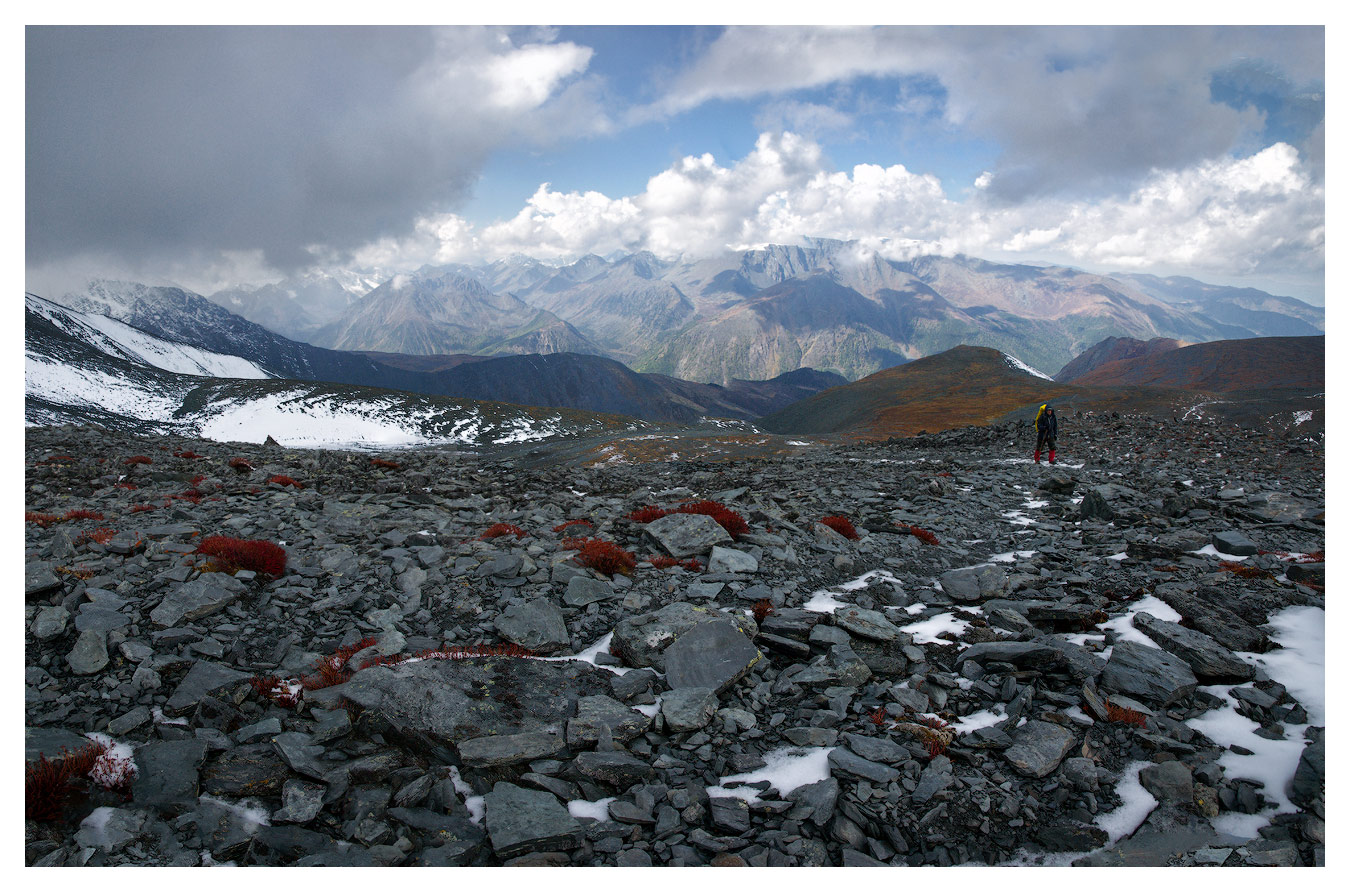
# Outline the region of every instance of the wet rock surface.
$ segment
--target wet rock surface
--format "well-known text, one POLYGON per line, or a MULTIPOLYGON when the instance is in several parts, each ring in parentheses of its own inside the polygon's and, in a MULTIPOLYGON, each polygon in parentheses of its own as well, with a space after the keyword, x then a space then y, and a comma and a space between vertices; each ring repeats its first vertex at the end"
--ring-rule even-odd
POLYGON ((793 458, 589 467, 431 449, 388 455, 392 469, 363 453, 136 437, 87 428, 28 428, 26 510, 58 515, 79 507, 104 517, 25 527, 25 758, 55 758, 102 734, 127 747, 137 771, 123 793, 94 787, 52 820, 26 821, 26 863, 48 865, 936 865, 1008 863, 1311 865, 1324 863, 1325 747, 1318 703, 1269 676, 1266 665, 1289 641, 1272 618, 1323 607, 1324 502, 1321 445, 1285 443, 1204 421, 1166 424, 1170 453, 1155 450, 1160 421, 1098 416, 1062 420, 1059 466, 1032 465, 1028 432, 1009 426, 821 448, 793 458), (1228 710, 1257 725, 1255 737, 1304 743, 1285 790, 1265 790, 1205 718, 1228 710), (209 535, 277 543, 288 557, 279 575, 230 570, 195 552, 209 535), (612 576, 579 565, 561 541, 577 534, 612 542, 636 556, 636 570, 612 576), (628 517, 637 507, 720 500, 750 527, 735 538, 707 515, 672 514, 644 526, 628 517), (1128 796, 1148 795, 1159 803, 1134 827, 1110 820, 1128 796), (842 513, 861 535, 849 541, 819 521, 842 513), (479 538, 496 523, 525 534, 479 538), (658 570, 649 557, 698 561, 658 570), (304 489, 268 482, 276 474, 302 481, 304 489))

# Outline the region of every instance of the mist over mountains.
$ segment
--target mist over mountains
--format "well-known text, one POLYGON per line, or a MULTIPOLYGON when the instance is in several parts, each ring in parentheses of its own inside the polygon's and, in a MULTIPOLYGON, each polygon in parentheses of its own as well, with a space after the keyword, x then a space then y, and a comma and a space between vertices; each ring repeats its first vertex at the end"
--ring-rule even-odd
POLYGON ((856 380, 875 371, 964 344, 994 347, 1052 375, 1080 353, 1107 337, 1168 338, 1190 343, 1220 339, 1321 334, 1325 311, 1292 298, 1174 278, 1129 274, 1099 275, 1065 267, 996 263, 964 256, 891 260, 857 242, 810 238, 796 247, 780 245, 692 260, 664 260, 646 252, 607 259, 590 254, 559 268, 519 255, 489 264, 433 267, 392 275, 354 300, 351 272, 323 287, 312 278, 303 284, 273 286, 287 301, 244 300, 238 288, 209 297, 245 317, 321 347, 419 354, 469 352, 488 355, 565 352, 604 355, 640 371, 726 385, 735 380, 764 380, 807 366, 856 380), (280 306, 304 315, 295 322, 279 322, 280 306))

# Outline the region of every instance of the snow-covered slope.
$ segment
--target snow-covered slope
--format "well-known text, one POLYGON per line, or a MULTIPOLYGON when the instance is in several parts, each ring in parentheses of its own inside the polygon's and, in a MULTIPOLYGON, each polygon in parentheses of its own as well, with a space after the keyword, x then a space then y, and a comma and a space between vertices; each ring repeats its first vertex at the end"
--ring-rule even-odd
POLYGON ((106 354, 172 372, 189 375, 254 379, 272 377, 255 363, 241 357, 205 350, 150 335, 108 316, 80 312, 63 307, 35 295, 25 294, 26 310, 47 320, 60 329, 106 354))
POLYGON ((164 341, 104 317, 77 313, 29 295, 25 323, 25 420, 28 425, 97 423, 106 427, 148 433, 193 435, 229 441, 263 442, 269 435, 282 445, 296 447, 388 447, 448 444, 479 446, 522 442, 647 426, 626 418, 568 409, 535 408, 350 385, 274 379, 249 361, 164 341))

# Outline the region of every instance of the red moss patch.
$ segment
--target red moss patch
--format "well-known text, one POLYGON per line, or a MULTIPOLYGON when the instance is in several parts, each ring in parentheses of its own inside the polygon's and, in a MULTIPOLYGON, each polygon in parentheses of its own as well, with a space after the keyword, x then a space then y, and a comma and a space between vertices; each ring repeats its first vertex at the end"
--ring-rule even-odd
POLYGON ((667 556, 648 556, 645 560, 651 564, 655 569, 666 569, 676 566, 680 563, 677 559, 667 556))
POLYGON ((1109 722, 1133 725, 1142 728, 1146 728, 1146 717, 1142 712, 1113 704, 1108 701, 1106 705, 1107 721, 1109 722))
POLYGON ((401 467, 399 463, 393 461, 376 458, 371 458, 371 466, 393 470, 397 470, 401 467))
POLYGON ((502 523, 498 523, 491 526, 479 536, 479 540, 488 540, 508 535, 513 535, 518 539, 522 539, 526 537, 527 533, 519 527, 511 524, 502 523))
POLYGON ((860 537, 850 519, 841 515, 829 516, 822 518, 821 523, 848 539, 853 540, 859 539, 860 537))
POLYGON ((627 515, 628 519, 636 523, 642 524, 646 524, 665 516, 670 513, 656 506, 648 505, 635 510, 631 512, 627 515))
POLYGON ((214 559, 219 567, 227 572, 235 572, 241 569, 248 570, 270 577, 278 577, 284 574, 287 558, 285 550, 271 542, 263 540, 245 540, 221 536, 211 536, 200 542, 197 552, 214 559))
POLYGON ((84 509, 73 509, 66 512, 62 519, 67 520, 79 520, 84 519, 100 521, 104 519, 104 515, 100 512, 84 509))
POLYGON ((103 744, 91 743, 71 753, 64 748, 55 760, 50 761, 42 754, 36 762, 27 762, 25 772, 25 816, 27 820, 52 821, 59 819, 72 798, 88 791, 88 776, 107 749, 103 744))
POLYGON ((935 534, 925 529, 913 525, 901 524, 896 524, 900 530, 913 536, 930 545, 938 545, 939 541, 935 534))
POLYGON ((766 599, 760 599, 753 604, 752 609, 752 614, 757 624, 762 624, 766 618, 774 612, 772 604, 766 599))
POLYGON ((274 475, 269 477, 267 482, 277 484, 281 486, 290 486, 300 490, 305 488, 303 484, 286 475, 274 475))
POLYGON ((578 550, 574 559, 577 564, 594 569, 603 574, 612 576, 618 573, 626 575, 635 569, 637 561, 633 554, 620 548, 613 543, 593 538, 584 539, 568 538, 563 541, 563 549, 568 550, 578 550))
POLYGON ((674 510, 679 513, 692 514, 699 514, 711 517, 716 521, 735 539, 749 531, 749 527, 743 517, 723 504, 712 500, 701 500, 682 504, 674 510))
POLYGON ((147 456, 141 455, 137 455, 125 460, 124 464, 129 465, 138 465, 142 464, 146 465, 153 464, 152 459, 147 456))
POLYGON ((41 528, 45 528, 55 523, 61 519, 56 515, 29 511, 25 511, 25 523, 32 523, 37 525, 41 528))

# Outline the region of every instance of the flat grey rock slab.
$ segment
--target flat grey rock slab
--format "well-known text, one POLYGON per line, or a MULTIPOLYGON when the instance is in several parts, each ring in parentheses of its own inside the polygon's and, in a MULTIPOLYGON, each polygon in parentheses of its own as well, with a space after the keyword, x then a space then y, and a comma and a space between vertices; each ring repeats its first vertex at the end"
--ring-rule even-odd
POLYGON ((556 604, 542 598, 509 607, 496 618, 495 626, 504 638, 520 646, 539 654, 553 653, 570 645, 570 639, 561 610, 556 604))
POLYGON ((841 773, 863 778, 874 783, 883 784, 889 783, 899 777, 899 771, 892 767, 865 759, 848 749, 839 747, 830 751, 827 758, 832 776, 841 773))
POLYGON ((95 631, 104 633, 118 629, 130 624, 130 617, 118 611, 94 606, 90 604, 84 604, 75 616, 75 626, 78 631, 95 631))
POLYGON ((759 568, 759 562, 753 555, 739 550, 727 548, 720 546, 713 546, 710 553, 707 568, 709 573, 734 573, 750 574, 757 573, 759 568))
POLYGON ((320 760, 324 753, 324 746, 314 743, 311 735, 301 732, 285 732, 272 738, 271 743, 275 750, 292 770, 300 774, 319 780, 325 779, 328 773, 335 767, 333 763, 328 763, 320 760))
POLYGON ((1238 556, 1249 556, 1257 554, 1258 546, 1244 532, 1233 530, 1213 533, 1211 541, 1215 549, 1221 553, 1238 556))
POLYGON ((304 824, 316 817, 322 808, 326 785, 293 778, 285 781, 282 791, 282 808, 272 813, 271 818, 272 823, 285 823, 304 824))
POLYGON ((204 578, 199 578, 184 583, 168 593, 150 615, 151 621, 161 628, 169 628, 184 622, 194 622, 222 610, 241 596, 244 590, 243 584, 233 580, 231 585, 204 578))
POLYGON ((573 759, 573 766, 585 777, 604 782, 622 790, 653 776, 654 770, 651 765, 629 754, 613 750, 609 751, 586 751, 579 754, 573 759))
POLYGON ((1240 683, 1251 679, 1254 674, 1253 668, 1209 636, 1176 623, 1159 619, 1146 612, 1134 614, 1132 624, 1165 650, 1179 657, 1186 662, 1199 681, 1206 683, 1240 683))
POLYGON ((935 795, 953 784, 955 780, 950 759, 944 755, 939 755, 933 759, 923 768, 917 785, 911 796, 913 803, 920 805, 926 803, 935 795))
POLYGON ((200 739, 148 743, 136 748, 134 758, 138 771, 132 782, 132 801, 136 806, 171 807, 196 803, 199 790, 199 769, 206 755, 207 744, 200 739))
POLYGON ((987 661, 1003 662, 1012 664, 1021 668, 1041 668, 1053 666, 1062 662, 1064 658, 1058 650, 1043 641, 993 641, 977 643, 963 650, 957 657, 955 665, 959 666, 970 659, 982 664, 987 661))
POLYGON ((1100 688, 1136 697, 1146 702, 1165 705, 1193 693, 1199 683, 1189 666, 1180 658, 1163 650, 1132 641, 1121 641, 1114 645, 1111 656, 1100 678, 1100 688))
POLYGON ((974 602, 1003 595, 1008 590, 1008 580, 1006 572, 1001 568, 992 564, 951 570, 942 574, 939 578, 944 593, 958 602, 974 602))
POLYGON ((669 555, 678 559, 707 554, 716 545, 732 545, 734 540, 719 523, 707 515, 673 513, 646 524, 644 530, 645 535, 649 537, 669 555))
POLYGON ((70 617, 70 613, 63 605, 40 607, 30 627, 31 634, 39 641, 46 641, 59 637, 65 633, 70 617))
POLYGON ((1214 593, 1214 597, 1201 597, 1200 593, 1181 590, 1177 587, 1164 586, 1157 589, 1154 594, 1182 615, 1188 626, 1208 635, 1222 646, 1236 652, 1265 652, 1271 645, 1265 633, 1218 603, 1223 598, 1217 589, 1206 590, 1214 593))
POLYGON ((25 564, 25 598, 40 596, 61 589, 62 581, 53 571, 53 564, 46 562, 34 561, 25 564))
POLYGON ((741 678, 762 658, 762 654, 730 619, 721 619, 697 625, 678 637, 664 652, 668 685, 673 689, 690 687, 697 688, 710 688, 720 694, 741 678))
POLYGON ((92 742, 79 733, 59 728, 29 727, 25 726, 25 761, 36 761, 40 756, 44 756, 50 761, 62 755, 62 749, 71 754, 92 742))
POLYGON ((727 613, 712 607, 700 606, 684 601, 676 601, 655 611, 620 620, 613 633, 612 646, 619 650, 625 663, 634 667, 651 667, 663 673, 666 669, 664 651, 678 637, 696 625, 726 619, 731 621, 749 638, 759 631, 753 618, 740 613, 727 613))
POLYGON ((607 729, 613 740, 627 741, 645 732, 651 726, 652 718, 606 695, 590 695, 579 698, 577 714, 567 722, 566 739, 568 747, 577 748, 595 744, 600 737, 602 727, 607 729))
POLYGON ((582 575, 576 575, 569 580, 563 596, 563 601, 567 606, 576 607, 584 607, 591 603, 616 597, 617 593, 611 582, 582 575))
POLYGON ((710 688, 702 687, 684 687, 666 692, 661 699, 661 712, 667 728, 673 732, 685 732, 698 730, 706 726, 712 719, 718 708, 718 700, 716 692, 710 688))
POLYGON ((908 748, 887 737, 871 737, 853 733, 845 733, 844 737, 848 748, 861 757, 872 761, 893 764, 901 764, 914 758, 908 748))
POLYGON ((576 714, 579 697, 610 692, 610 673, 582 661, 550 661, 505 657, 488 657, 457 660, 432 660, 396 666, 376 666, 357 672, 349 682, 330 690, 378 714, 399 729, 426 736, 436 743, 456 745, 461 741, 480 737, 557 729, 576 714))
POLYGON ((497 858, 509 858, 534 852, 568 851, 583 845, 585 835, 582 826, 552 794, 542 791, 526 789, 500 781, 485 797, 485 823, 489 840, 497 858))
POLYGON ((251 675, 223 665, 205 660, 197 660, 187 673, 164 706, 164 712, 171 717, 181 716, 193 710, 202 698, 223 687, 247 681, 251 675))
POLYGON ((881 611, 864 609, 857 607, 840 607, 833 615, 833 624, 855 636, 876 641, 887 642, 896 640, 901 634, 900 629, 892 623, 881 611))
POLYGON ((1191 771, 1185 764, 1175 760, 1148 765, 1139 772, 1139 780, 1144 789, 1161 802, 1170 802, 1189 807, 1193 799, 1194 791, 1194 784, 1191 771))
POLYGON ((465 765, 471 767, 497 767, 525 763, 556 755, 564 749, 564 741, 560 736, 542 731, 531 731, 519 733, 475 738, 462 741, 458 744, 459 754, 465 765))
POLYGON ((89 675, 99 672, 108 665, 109 657, 106 645, 106 635, 103 631, 87 630, 80 633, 73 648, 67 655, 66 660, 72 672, 78 675, 89 675))
POLYGON ((836 808, 840 792, 840 783, 834 776, 820 781, 798 787, 786 794, 785 798, 795 804, 811 809, 810 819, 819 827, 824 827, 832 817, 836 808))
POLYGON ((1037 778, 1044 777, 1053 772, 1077 744, 1077 736, 1072 730, 1060 725, 1034 719, 1011 733, 1013 744, 1002 753, 1020 774, 1037 778))

